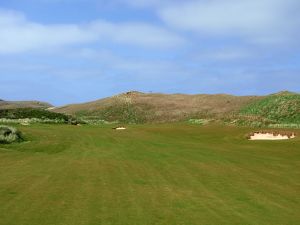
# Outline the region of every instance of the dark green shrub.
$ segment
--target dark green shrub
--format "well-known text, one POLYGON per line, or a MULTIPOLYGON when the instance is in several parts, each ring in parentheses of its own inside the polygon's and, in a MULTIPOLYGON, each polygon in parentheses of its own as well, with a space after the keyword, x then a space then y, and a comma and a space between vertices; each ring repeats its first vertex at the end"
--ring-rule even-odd
POLYGON ((54 120, 63 121, 66 123, 70 120, 69 116, 59 113, 51 112, 46 110, 40 109, 24 108, 21 108, 17 109, 6 109, 0 110, 0 118, 13 119, 33 119, 31 118, 46 120, 54 120))
POLYGON ((63 114, 61 113, 57 113, 41 109, 24 108, 21 108, 17 109, 6 109, 0 110, 0 120, 4 120, 1 122, 5 123, 5 120, 9 120, 6 122, 10 123, 9 119, 10 120, 16 120, 18 123, 18 120, 27 119, 29 123, 39 123, 60 124, 62 123, 75 125, 80 124, 85 124, 85 122, 75 117, 68 115, 63 114))

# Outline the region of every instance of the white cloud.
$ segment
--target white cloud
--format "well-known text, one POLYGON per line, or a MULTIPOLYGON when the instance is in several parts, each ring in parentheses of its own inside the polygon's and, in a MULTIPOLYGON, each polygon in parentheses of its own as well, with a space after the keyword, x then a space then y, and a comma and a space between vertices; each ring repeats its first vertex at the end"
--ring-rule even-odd
POLYGON ((144 23, 127 23, 115 24, 103 21, 95 21, 89 25, 89 30, 99 35, 99 38, 107 39, 117 43, 129 44, 133 45, 153 47, 164 47, 168 48, 183 44, 184 43, 184 39, 173 33, 165 29, 155 26, 144 23))
POLYGON ((141 78, 152 77, 158 78, 163 76, 167 76, 174 75, 178 73, 182 72, 182 66, 172 60, 165 59, 149 58, 147 59, 135 56, 128 57, 119 55, 114 52, 107 50, 102 51, 86 48, 82 49, 77 49, 73 51, 69 52, 64 52, 63 55, 65 59, 80 60, 86 60, 89 62, 95 63, 98 73, 99 69, 103 74, 109 74, 118 73, 123 75, 127 74, 131 74, 137 76, 135 77, 141 76, 141 78))
POLYGON ((15 53, 29 51, 31 50, 44 49, 55 47, 59 47, 64 45, 71 44, 87 42, 96 40, 96 35, 91 32, 86 31, 82 28, 80 26, 71 24, 67 25, 62 24, 60 25, 46 25, 35 23, 29 21, 21 14, 16 12, 10 11, 5 11, 1 10, 0 13, 0 53, 15 53))
POLYGON ((95 21, 85 24, 54 24, 52 25, 37 23, 30 21, 22 14, 14 11, 0 10, 0 53, 15 53, 40 50, 44 50, 63 47, 69 45, 98 42, 105 43, 110 42, 114 43, 147 47, 157 47, 161 48, 168 47, 174 47, 182 44, 184 41, 181 37, 163 28, 148 24, 142 23, 113 23, 101 20, 95 21))
POLYGON ((247 38, 253 42, 274 43, 290 40, 298 32, 300 23, 300 13, 299 15, 300 4, 299 0, 213 0, 209 1, 200 0, 196 1, 189 1, 179 4, 169 5, 160 9, 159 14, 164 21, 171 26, 180 29, 188 31, 194 31, 202 35, 219 37, 228 36, 247 38))
POLYGON ((249 49, 235 48, 226 48, 224 49, 212 49, 208 51, 204 51, 195 55, 192 55, 192 58, 197 61, 214 61, 212 62, 218 61, 223 62, 221 61, 229 62, 227 61, 232 61, 234 62, 255 57, 259 57, 249 49))

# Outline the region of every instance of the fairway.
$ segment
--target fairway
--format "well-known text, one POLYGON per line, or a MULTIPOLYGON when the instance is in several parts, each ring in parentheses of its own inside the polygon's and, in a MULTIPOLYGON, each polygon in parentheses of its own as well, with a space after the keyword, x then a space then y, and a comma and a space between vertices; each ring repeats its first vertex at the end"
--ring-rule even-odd
POLYGON ((179 124, 147 125, 128 125, 127 130, 117 131, 108 126, 34 125, 26 127, 19 127, 26 137, 25 142, 8 145, 0 145, 0 225, 295 225, 300 223, 300 134, 298 130, 296 139, 278 141, 249 141, 244 137, 254 129, 216 125, 198 126, 177 123, 179 124))

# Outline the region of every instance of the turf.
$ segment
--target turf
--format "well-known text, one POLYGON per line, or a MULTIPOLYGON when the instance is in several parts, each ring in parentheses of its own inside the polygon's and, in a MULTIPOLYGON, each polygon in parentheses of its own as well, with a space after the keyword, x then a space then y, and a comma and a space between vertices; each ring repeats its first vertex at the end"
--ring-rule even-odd
POLYGON ((168 124, 164 125, 133 125, 124 131, 116 131, 108 127, 53 125, 35 125, 20 128, 27 140, 26 142, 0 146, 0 225, 147 225, 289 225, 300 224, 300 138, 278 142, 266 141, 252 142, 245 139, 245 135, 252 130, 248 128, 240 128, 210 125, 206 126, 178 124, 168 124))

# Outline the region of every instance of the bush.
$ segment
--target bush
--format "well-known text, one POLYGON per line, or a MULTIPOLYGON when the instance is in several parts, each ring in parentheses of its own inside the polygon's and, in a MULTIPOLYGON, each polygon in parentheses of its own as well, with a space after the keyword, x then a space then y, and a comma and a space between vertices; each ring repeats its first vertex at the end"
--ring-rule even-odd
POLYGON ((23 140, 21 132, 16 129, 16 128, 5 126, 0 126, 0 143, 3 144, 7 144, 15 142, 21 141, 23 140))
POLYGON ((60 124, 69 124, 76 125, 80 123, 84 124, 84 122, 74 117, 60 113, 51 112, 46 110, 40 109, 24 108, 20 108, 18 109, 8 109, 0 110, 0 122, 5 123, 17 123, 21 124, 24 123, 28 124, 33 123, 39 123, 60 124))
POLYGON ((29 125, 33 123, 37 123, 54 124, 65 124, 66 122, 65 120, 59 119, 43 119, 33 118, 27 119, 29 118, 21 119, 12 119, 0 118, 0 123, 5 124, 20 124, 25 125, 23 124, 29 125))
POLYGON ((60 113, 51 112, 46 110, 40 109, 24 108, 21 108, 17 109, 8 109, 0 110, 0 118, 13 119, 33 119, 31 118, 46 120, 44 119, 54 120, 58 120, 66 122, 68 122, 69 118, 68 116, 60 113))

